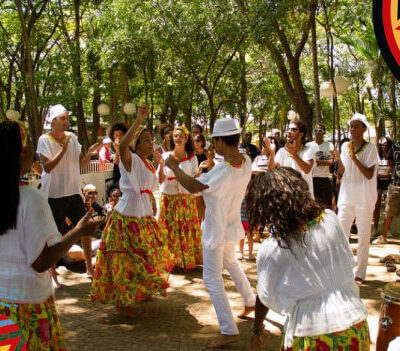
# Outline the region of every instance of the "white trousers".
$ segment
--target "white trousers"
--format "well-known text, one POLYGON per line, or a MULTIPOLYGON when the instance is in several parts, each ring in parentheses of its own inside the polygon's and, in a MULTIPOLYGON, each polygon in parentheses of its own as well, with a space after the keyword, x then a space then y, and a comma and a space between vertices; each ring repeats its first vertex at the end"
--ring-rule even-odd
POLYGON ((228 271, 244 301, 245 306, 254 306, 256 299, 249 282, 240 265, 237 260, 235 250, 236 242, 228 242, 220 245, 216 248, 212 250, 203 247, 203 276, 205 285, 210 295, 220 326, 222 335, 237 335, 239 332, 236 324, 225 292, 222 274, 224 268, 228 271))
POLYGON ((346 235, 350 236, 350 229, 355 218, 356 220, 358 235, 357 260, 357 267, 355 272, 355 276, 364 279, 366 278, 367 267, 371 233, 371 223, 372 221, 374 208, 362 208, 350 205, 338 205, 338 217, 341 224, 346 235))

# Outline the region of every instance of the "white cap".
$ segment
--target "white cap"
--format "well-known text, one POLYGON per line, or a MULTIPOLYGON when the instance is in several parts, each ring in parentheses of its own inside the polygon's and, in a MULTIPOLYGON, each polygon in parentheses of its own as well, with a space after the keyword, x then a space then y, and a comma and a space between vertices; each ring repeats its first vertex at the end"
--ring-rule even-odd
POLYGON ((68 113, 68 115, 72 113, 66 109, 63 105, 59 104, 58 104, 50 107, 48 112, 46 116, 46 120, 49 124, 50 123, 56 118, 60 115, 66 112, 68 113))
POLYGON ((364 124, 367 129, 371 128, 370 127, 370 126, 365 115, 359 113, 355 113, 352 117, 348 122, 349 127, 352 121, 358 121, 364 124))
POLYGON ((96 185, 90 184, 86 184, 83 189, 83 191, 84 193, 88 191, 95 191, 98 189, 94 186, 96 185))
POLYGON ((228 118, 223 118, 217 120, 214 126, 213 132, 211 136, 212 137, 217 137, 228 136, 237 134, 241 134, 242 128, 239 128, 237 123, 234 119, 228 118))
POLYGON ((102 142, 104 144, 108 144, 112 143, 111 139, 109 137, 105 137, 102 142))

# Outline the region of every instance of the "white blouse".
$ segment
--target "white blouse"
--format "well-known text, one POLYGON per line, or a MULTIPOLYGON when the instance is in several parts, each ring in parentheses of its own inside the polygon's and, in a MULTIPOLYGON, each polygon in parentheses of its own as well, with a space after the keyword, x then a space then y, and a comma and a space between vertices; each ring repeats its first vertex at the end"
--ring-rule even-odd
POLYGON ((201 193, 204 199, 206 207, 205 218, 202 224, 202 228, 203 234, 202 239, 203 247, 211 250, 216 248, 220 244, 226 241, 230 241, 237 242, 245 237, 245 233, 241 221, 240 210, 247 186, 251 178, 252 164, 249 157, 245 155, 245 161, 240 168, 232 167, 229 163, 225 162, 218 163, 208 172, 201 175, 197 180, 209 187, 201 193))
POLYGON ((121 175, 119 183, 122 194, 117 204, 114 208, 116 211, 125 216, 131 216, 139 218, 147 216, 153 216, 152 197, 152 193, 157 189, 158 181, 154 169, 147 160, 143 161, 137 154, 131 152, 132 159, 131 172, 126 171, 122 162, 119 164, 121 175))
MULTIPOLYGON (((314 198, 313 184, 312 173, 312 169, 308 174, 303 171, 298 164, 294 159, 290 153, 285 149, 287 148, 281 147, 278 151, 275 157, 275 162, 279 164, 282 167, 287 167, 292 168, 299 172, 307 183, 311 194, 314 198)), ((298 155, 303 161, 307 162, 314 159, 313 165, 313 169, 316 165, 315 156, 315 149, 309 145, 305 145, 298 153, 298 155)))
POLYGON ((0 237, 0 299, 17 303, 32 303, 36 304, 45 302, 54 293, 51 275, 49 270, 41 273, 39 273, 32 268, 32 265, 42 252, 46 244, 50 247, 61 241, 62 238, 58 231, 51 211, 47 201, 42 192, 34 188, 26 186, 19 187, 20 193, 20 201, 18 209, 16 229, 10 229, 0 237))
MULTIPOLYGON (((60 161, 52 171, 48 173, 43 169, 41 180, 41 190, 50 198, 59 198, 76 194, 80 194, 80 163, 81 146, 78 141, 77 137, 74 133, 66 132, 66 134, 70 136, 69 144, 66 152, 63 156, 60 161)), ((44 134, 38 139, 37 154, 41 154, 51 161, 61 150, 62 148, 58 142, 53 137, 48 134, 44 134)))
MULTIPOLYGON (((374 208, 377 198, 377 167, 375 167, 374 175, 371 179, 367 179, 361 172, 352 160, 351 161, 349 150, 349 142, 343 144, 341 154, 341 159, 345 168, 341 183, 338 201, 338 206, 343 204, 365 208, 374 208)), ((366 167, 369 168, 379 163, 379 157, 375 144, 367 143, 363 149, 362 152, 357 155, 358 160, 366 167)))
MULTIPOLYGON (((166 194, 171 195, 175 195, 181 193, 188 194, 190 193, 178 182, 176 177, 172 170, 164 165, 165 180, 160 186, 160 192, 166 194)), ((179 167, 182 170, 187 174, 191 176, 195 175, 198 169, 198 161, 196 155, 192 154, 180 162, 179 167)), ((162 154, 163 159, 166 160, 170 156, 172 152, 166 152, 162 154)))
POLYGON ((355 264, 350 248, 347 237, 344 233, 337 217, 332 211, 326 209, 324 218, 306 233, 306 246, 293 245, 292 251, 280 247, 274 238, 264 241, 258 252, 257 260, 258 282, 257 286, 258 296, 264 305, 286 316, 284 348, 291 347, 294 336, 315 336, 344 330, 366 319, 367 312, 359 296, 359 289, 355 282, 352 268, 355 264))

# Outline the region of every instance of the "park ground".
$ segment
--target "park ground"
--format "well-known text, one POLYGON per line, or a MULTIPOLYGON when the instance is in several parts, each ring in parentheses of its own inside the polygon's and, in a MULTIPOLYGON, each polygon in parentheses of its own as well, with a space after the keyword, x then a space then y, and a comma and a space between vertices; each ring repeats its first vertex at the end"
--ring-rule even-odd
MULTIPOLYGON (((141 351, 201 351, 219 332, 217 320, 207 292, 203 284, 201 267, 197 270, 188 273, 178 272, 171 274, 169 279, 170 285, 167 298, 155 297, 153 301, 143 304, 137 309, 141 311, 140 317, 130 319, 119 315, 114 307, 90 302, 90 281, 85 274, 78 274, 59 267, 63 288, 56 291, 57 305, 65 336, 71 351, 90 351, 99 350, 126 351, 130 350, 141 351)), ((369 312, 368 320, 371 333, 371 351, 375 351, 375 343, 378 327, 379 313, 381 302, 381 291, 385 284, 396 280, 396 273, 387 273, 384 265, 378 260, 388 254, 399 254, 400 239, 389 238, 389 244, 371 246, 367 280, 365 285, 361 286, 361 296, 369 312)), ((240 332, 240 340, 224 350, 248 350, 251 336, 252 318, 251 314, 249 320, 237 320, 240 332)), ((269 315, 271 320, 265 325, 273 334, 265 346, 266 351, 279 350, 281 329, 277 316, 269 315)), ((238 315, 243 306, 240 296, 227 272, 225 276, 225 286, 234 314, 238 315)), ((244 261, 242 264, 253 287, 256 287, 256 266, 254 262, 244 261)), ((353 236, 351 245, 354 250, 356 236, 353 236)))

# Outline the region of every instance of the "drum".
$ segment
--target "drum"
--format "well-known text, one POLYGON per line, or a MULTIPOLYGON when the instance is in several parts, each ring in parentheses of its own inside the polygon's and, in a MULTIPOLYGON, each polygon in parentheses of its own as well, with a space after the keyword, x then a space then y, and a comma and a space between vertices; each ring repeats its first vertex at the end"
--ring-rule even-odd
POLYGON ((376 345, 376 351, 386 351, 390 342, 398 336, 400 336, 400 282, 394 282, 388 284, 385 286, 381 295, 383 300, 382 303, 380 314, 378 335, 376 345))

